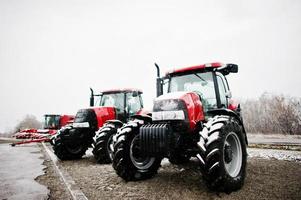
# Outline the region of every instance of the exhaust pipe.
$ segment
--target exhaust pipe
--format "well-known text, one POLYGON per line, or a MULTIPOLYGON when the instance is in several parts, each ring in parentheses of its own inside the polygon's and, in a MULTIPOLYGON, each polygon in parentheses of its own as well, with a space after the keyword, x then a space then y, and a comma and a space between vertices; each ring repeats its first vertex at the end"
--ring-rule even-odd
POLYGON ((154 63, 157 70, 157 74, 156 85, 156 95, 157 97, 163 94, 163 87, 162 78, 160 76, 160 67, 156 64, 158 63, 154 63))
POLYGON ((154 63, 157 70, 157 78, 160 78, 160 67, 156 64, 158 63, 154 63))
POLYGON ((90 107, 93 107, 94 105, 94 92, 92 88, 90 88, 91 93, 90 98, 90 107))

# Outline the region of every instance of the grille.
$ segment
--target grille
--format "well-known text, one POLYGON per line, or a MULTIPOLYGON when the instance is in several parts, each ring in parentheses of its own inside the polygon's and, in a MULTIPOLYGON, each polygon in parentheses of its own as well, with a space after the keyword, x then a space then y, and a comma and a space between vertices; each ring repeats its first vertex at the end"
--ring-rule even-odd
POLYGON ((152 124, 144 125, 140 128, 139 135, 141 151, 146 154, 155 156, 156 155, 160 155, 164 156, 168 154, 168 152, 171 140, 171 129, 169 125, 165 123, 163 124, 152 124))

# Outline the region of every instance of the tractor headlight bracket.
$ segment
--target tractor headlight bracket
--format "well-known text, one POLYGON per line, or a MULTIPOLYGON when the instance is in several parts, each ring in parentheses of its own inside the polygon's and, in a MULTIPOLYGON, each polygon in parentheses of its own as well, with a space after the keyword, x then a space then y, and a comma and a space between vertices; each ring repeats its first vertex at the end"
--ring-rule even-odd
POLYGON ((152 113, 152 117, 153 121, 170 120, 183 120, 185 119, 185 115, 183 110, 177 110, 175 111, 162 111, 154 112, 152 113))
POLYGON ((74 128, 89 128, 90 127, 89 122, 74 122, 73 125, 74 128))

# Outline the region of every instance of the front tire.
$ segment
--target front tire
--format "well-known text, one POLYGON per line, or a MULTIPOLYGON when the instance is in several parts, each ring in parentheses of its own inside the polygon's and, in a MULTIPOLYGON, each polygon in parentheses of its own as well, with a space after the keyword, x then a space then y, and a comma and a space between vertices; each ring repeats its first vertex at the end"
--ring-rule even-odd
POLYGON ((98 163, 102 164, 107 163, 111 163, 113 158, 113 150, 114 152, 113 143, 113 137, 117 132, 117 128, 115 125, 111 124, 106 124, 101 128, 100 128, 93 139, 93 143, 92 145, 93 149, 92 154, 93 152, 94 157, 98 163))
POLYGON ((64 136, 66 134, 68 134, 70 129, 66 128, 64 128, 57 133, 56 137, 52 140, 51 144, 53 145, 54 154, 61 160, 69 160, 80 159, 85 153, 88 148, 88 147, 86 144, 82 143, 74 143, 76 144, 69 143, 65 141, 64 136))
POLYGON ((141 180, 153 177, 157 172, 161 162, 162 158, 156 157, 143 156, 139 151, 139 130, 140 126, 144 124, 144 121, 137 119, 129 122, 118 131, 116 138, 117 140, 114 144, 113 167, 118 175, 122 178, 127 181, 134 181, 141 180))
POLYGON ((198 142, 199 152, 197 156, 201 163, 201 169, 206 183, 209 189, 216 191, 230 193, 233 191, 239 190, 243 186, 246 175, 247 155, 245 137, 239 122, 233 118, 228 116, 216 116, 210 119, 205 125, 203 129, 200 133, 200 141, 198 142))

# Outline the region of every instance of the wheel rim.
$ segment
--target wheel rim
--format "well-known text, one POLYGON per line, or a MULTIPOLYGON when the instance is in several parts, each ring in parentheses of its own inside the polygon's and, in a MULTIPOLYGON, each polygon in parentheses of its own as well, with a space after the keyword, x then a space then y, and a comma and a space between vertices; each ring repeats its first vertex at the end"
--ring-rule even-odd
POLYGON ((113 145, 114 147, 113 142, 113 135, 111 135, 108 140, 107 147, 107 151, 111 160, 113 159, 113 154, 114 149, 113 145))
POLYGON ((132 141, 130 147, 130 158, 132 162, 135 167, 141 170, 146 170, 150 167, 151 167, 155 160, 155 158, 153 157, 145 156, 141 155, 138 135, 136 135, 132 141))
POLYGON ((239 173, 241 169, 242 163, 242 152, 241 143, 236 133, 232 132, 230 132, 227 136, 225 140, 224 149, 224 158, 225 168, 228 174, 232 177, 236 177, 239 173))

